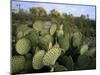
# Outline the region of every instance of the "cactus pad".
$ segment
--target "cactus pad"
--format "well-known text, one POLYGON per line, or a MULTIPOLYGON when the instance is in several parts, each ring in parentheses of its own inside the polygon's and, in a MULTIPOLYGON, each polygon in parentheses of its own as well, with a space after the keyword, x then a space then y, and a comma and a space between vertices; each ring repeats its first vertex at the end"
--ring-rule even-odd
POLYGON ((30 40, 26 39, 27 38, 23 38, 19 40, 18 40, 16 44, 16 50, 19 54, 23 55, 28 53, 29 52, 31 47, 31 43, 30 40))

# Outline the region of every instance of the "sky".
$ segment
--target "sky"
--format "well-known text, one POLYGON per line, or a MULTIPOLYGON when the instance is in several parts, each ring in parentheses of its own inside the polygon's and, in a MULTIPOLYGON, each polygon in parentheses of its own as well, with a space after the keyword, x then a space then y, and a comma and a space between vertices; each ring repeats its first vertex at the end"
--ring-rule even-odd
POLYGON ((26 1, 28 2, 23 1, 19 2, 21 1, 12 1, 12 9, 19 9, 19 7, 15 5, 20 4, 21 5, 20 8, 27 10, 28 10, 33 7, 43 7, 49 14, 51 10, 54 9, 55 9, 61 13, 68 13, 66 14, 70 13, 74 15, 75 16, 80 16, 82 14, 87 15, 88 14, 90 19, 91 19, 95 20, 96 18, 95 13, 96 15, 95 9, 96 11, 96 7, 95 6, 85 5, 77 5, 65 4, 61 4, 49 3, 45 3, 41 2, 43 3, 37 2, 32 2, 26 1))

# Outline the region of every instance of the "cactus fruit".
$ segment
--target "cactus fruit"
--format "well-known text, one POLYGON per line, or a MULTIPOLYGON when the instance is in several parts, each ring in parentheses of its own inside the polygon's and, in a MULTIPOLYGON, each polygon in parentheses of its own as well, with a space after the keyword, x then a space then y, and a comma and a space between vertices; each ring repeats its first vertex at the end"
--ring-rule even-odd
POLYGON ((26 39, 27 38, 23 38, 19 40, 18 40, 16 44, 16 50, 19 54, 23 55, 28 53, 29 52, 31 48, 31 44, 30 40, 26 39))
POLYGON ((65 53, 69 48, 69 34, 65 34, 64 36, 60 36, 58 39, 58 42, 61 48, 65 50, 65 53))
POLYGON ((81 32, 75 32, 73 35, 73 46, 75 47, 79 47, 82 41, 82 36, 81 32))
POLYGON ((34 56, 32 62, 33 69, 37 69, 36 70, 40 69, 44 66, 42 60, 43 62, 43 59, 45 52, 44 50, 41 50, 37 52, 34 56))
POLYGON ((45 28, 44 25, 43 21, 39 20, 35 21, 35 23, 33 24, 33 28, 37 30, 37 31, 41 31, 45 28))
POLYGON ((88 50, 88 45, 86 44, 82 46, 80 50, 80 54, 82 55, 85 54, 88 50))
POLYGON ((58 47, 58 44, 56 47, 56 45, 49 50, 48 51, 44 56, 43 60, 43 64, 46 66, 50 66, 54 65, 57 60, 61 54, 61 48, 58 47))
POLYGON ((18 73, 24 70, 25 64, 25 60, 24 56, 13 56, 11 60, 12 73, 18 73))
POLYGON ((52 35, 56 32, 57 26, 56 24, 52 24, 50 28, 50 34, 52 35))

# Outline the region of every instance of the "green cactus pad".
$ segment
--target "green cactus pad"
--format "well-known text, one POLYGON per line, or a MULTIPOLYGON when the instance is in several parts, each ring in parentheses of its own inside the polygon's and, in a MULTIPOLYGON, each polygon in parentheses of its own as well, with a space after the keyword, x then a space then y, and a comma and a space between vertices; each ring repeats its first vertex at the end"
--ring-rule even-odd
POLYGON ((57 36, 60 37, 64 35, 63 27, 63 23, 61 26, 60 24, 60 27, 58 31, 57 32, 57 36))
POLYGON ((26 25, 22 25, 18 26, 16 31, 18 35, 20 31, 20 35, 21 35, 23 31, 23 36, 25 36, 30 33, 33 29, 29 27, 26 25))
POLYGON ((45 65, 47 66, 54 65, 56 61, 61 54, 61 49, 60 48, 55 46, 56 47, 53 47, 49 50, 48 51, 45 55, 43 59, 44 66, 45 65))
POLYGON ((65 71, 69 70, 67 68, 61 65, 56 65, 55 64, 54 69, 55 72, 65 71))
POLYGON ((42 30, 41 30, 40 34, 41 36, 45 36, 45 35, 49 34, 49 30, 45 28, 42 30))
POLYGON ((16 37, 19 39, 23 37, 24 35, 23 31, 20 31, 18 32, 16 37))
POLYGON ((56 24, 52 24, 50 28, 50 34, 52 35, 56 32, 57 26, 56 24))
POLYGON ((24 56, 13 56, 11 60, 12 73, 18 73, 24 70, 25 64, 25 60, 24 56))
POLYGON ((43 59, 45 52, 44 50, 41 50, 37 52, 34 56, 32 62, 33 69, 37 69, 37 70, 42 68, 44 66, 43 63, 43 59))
POLYGON ((36 22, 32 25, 34 26, 32 27, 38 31, 42 31, 44 29, 44 25, 43 21, 39 20, 35 21, 36 22))
POLYGON ((96 48, 90 48, 85 54, 88 56, 93 56, 96 52, 96 48))
POLYGON ((73 46, 75 47, 79 47, 82 41, 82 36, 81 32, 75 32, 73 35, 73 46))
POLYGON ((47 35, 40 37, 39 38, 39 47, 40 45, 43 49, 48 50, 49 46, 49 43, 52 42, 53 42, 53 37, 52 36, 48 34, 49 35, 47 35))
POLYGON ((16 50, 19 54, 23 55, 28 53, 29 52, 31 48, 31 44, 30 40, 26 39, 27 38, 23 38, 19 40, 18 41, 16 44, 16 50))
POLYGON ((86 44, 82 46, 80 50, 80 54, 82 55, 85 54, 88 50, 88 45, 86 44))
POLYGON ((59 59, 60 64, 64 66, 69 70, 73 70, 74 66, 74 64, 73 60, 71 56, 64 56, 59 59))
POLYGON ((64 36, 60 36, 58 39, 58 42, 61 48, 65 50, 65 53, 69 48, 69 34, 65 34, 64 36))
MULTIPOLYGON (((31 42, 32 49, 35 50, 38 43, 39 37, 39 35, 37 31, 36 30, 32 30, 34 31, 31 31, 29 35, 27 35, 27 37, 31 42)), ((33 50, 33 52, 34 52, 34 51, 33 50)))
POLYGON ((80 55, 78 58, 77 63, 77 65, 79 68, 80 69, 88 68, 88 66, 90 62, 90 58, 88 56, 84 55, 80 55))

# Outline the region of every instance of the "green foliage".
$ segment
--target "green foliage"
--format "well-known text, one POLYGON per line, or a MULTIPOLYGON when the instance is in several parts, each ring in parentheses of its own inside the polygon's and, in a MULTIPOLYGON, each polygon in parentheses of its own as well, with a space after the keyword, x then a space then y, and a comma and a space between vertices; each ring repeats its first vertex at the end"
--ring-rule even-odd
POLYGON ((74 68, 74 64, 73 60, 71 56, 64 56, 59 59, 61 65, 65 66, 68 70, 73 70, 74 68))
POLYGON ((69 70, 67 68, 61 65, 56 65, 55 64, 54 69, 55 72, 65 71, 69 70))
POLYGON ((81 44, 82 40, 82 36, 81 32, 75 32, 73 35, 73 46, 75 47, 79 47, 81 44))
POLYGON ((33 50, 33 53, 36 48, 38 43, 39 38, 37 37, 39 37, 39 33, 34 29, 34 30, 29 33, 31 34, 29 34, 25 37, 31 41, 31 46, 33 50))
POLYGON ((26 53, 26 61, 24 71, 26 72, 30 72, 32 69, 32 54, 28 53, 27 55, 26 53))
POLYGON ((16 35, 17 39, 16 37, 17 40, 21 38, 22 38, 30 33, 33 29, 25 25, 19 25, 18 27, 17 25, 16 35))
POLYGON ((58 47, 58 45, 56 45, 49 50, 48 51, 44 56, 43 61, 44 65, 49 66, 55 65, 55 63, 61 54, 61 48, 58 47))
POLYGON ((60 27, 58 31, 57 32, 57 36, 60 37, 64 35, 63 27, 63 23, 61 26, 60 24, 60 27))
POLYGON ((40 31, 40 35, 43 36, 47 35, 48 33, 49 35, 49 30, 45 28, 44 29, 40 31))
POLYGON ((71 14, 72 13, 68 14, 66 13, 62 14, 57 10, 51 10, 51 11, 48 15, 45 9, 41 7, 32 7, 34 8, 30 8, 30 13, 26 14, 27 12, 26 13, 23 9, 18 12, 20 13, 12 13, 12 29, 13 27, 12 34, 12 58, 11 63, 12 73, 29 73, 52 72, 67 71, 80 70, 91 69, 95 69, 96 67, 96 47, 95 43, 96 33, 96 28, 95 23, 96 21, 90 19, 83 15, 80 16, 82 17, 76 17, 71 14), (89 39, 93 36, 94 40, 89 39), (25 56, 20 56, 20 55, 24 55, 25 56))
POLYGON ((80 55, 78 58, 77 63, 78 69, 84 69, 88 68, 88 67, 90 63, 90 58, 88 56, 84 55, 80 55))
POLYGON ((19 31, 17 34, 17 38, 22 38, 24 35, 23 31, 19 31))
POLYGON ((16 50, 19 54, 23 55, 28 53, 29 52, 31 48, 31 44, 30 40, 26 39, 27 38, 23 38, 19 40, 18 40, 16 44, 16 50))
POLYGON ((25 60, 24 56, 13 56, 11 59, 11 64, 12 70, 11 68, 12 72, 13 73, 18 73, 24 70, 25 64, 25 60))
POLYGON ((90 48, 85 54, 88 56, 93 56, 96 52, 96 48, 90 48))
POLYGON ((44 56, 45 52, 44 50, 41 50, 39 51, 35 54, 33 58, 32 63, 34 69, 40 69, 44 66, 42 61, 44 56))
POLYGON ((80 50, 80 54, 82 55, 85 54, 88 50, 88 45, 86 44, 82 46, 80 50))
POLYGON ((53 17, 59 17, 60 15, 60 14, 57 10, 53 9, 53 11, 52 9, 50 15, 53 17))
POLYGON ((46 50, 48 50, 49 44, 51 42, 53 42, 53 37, 50 35, 48 34, 44 36, 40 36, 39 39, 39 46, 46 50))
POLYGON ((44 29, 44 25, 43 21, 38 20, 34 22, 36 23, 33 24, 33 28, 37 30, 38 31, 42 31, 44 29))
POLYGON ((70 45, 69 40, 69 34, 65 34, 64 36, 59 36, 58 38, 58 42, 61 48, 65 50, 65 53, 69 48, 69 43, 70 45))
POLYGON ((47 14, 46 10, 44 8, 40 7, 32 7, 34 8, 30 8, 30 10, 31 14, 35 14, 37 16, 46 16, 47 14))
POLYGON ((52 24, 50 28, 50 34, 52 35, 56 32, 57 26, 56 24, 52 24))

